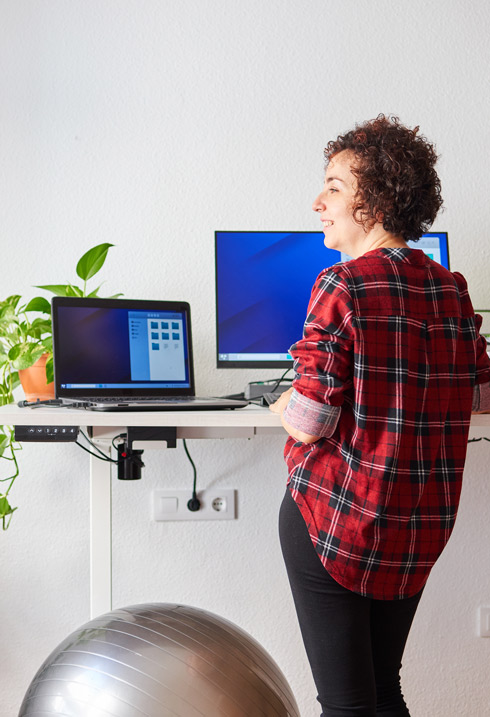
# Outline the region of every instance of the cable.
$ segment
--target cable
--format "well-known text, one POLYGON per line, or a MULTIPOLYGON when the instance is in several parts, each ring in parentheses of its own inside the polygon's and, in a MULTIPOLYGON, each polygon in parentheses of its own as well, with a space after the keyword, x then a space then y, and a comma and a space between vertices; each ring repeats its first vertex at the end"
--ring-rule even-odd
MULTIPOLYGON (((262 384, 269 383, 273 383, 272 387, 266 392, 272 395, 283 381, 292 382, 294 378, 286 379, 284 378, 291 369, 292 368, 288 368, 278 379, 271 379, 268 381, 262 381, 250 382, 259 384, 258 383, 262 384)), ((249 400, 249 403, 263 407, 265 405, 266 405, 263 401, 263 396, 258 396, 249 400)))
POLYGON ((88 404, 85 402, 78 402, 66 403, 61 399, 53 399, 43 400, 37 399, 34 401, 30 401, 24 400, 18 401, 17 405, 20 407, 24 407, 35 408, 46 406, 58 408, 86 408, 88 404))
POLYGON ((87 435, 80 428, 80 433, 91 446, 97 450, 99 454, 103 457, 104 460, 110 460, 117 463, 118 462, 114 460, 109 458, 108 457, 97 445, 93 443, 87 435))
POLYGON ((127 437, 127 434, 123 433, 121 433, 114 437, 111 442, 113 448, 117 451, 117 447, 114 442, 117 439, 123 437, 127 437))
MULTIPOLYGON (((269 389, 268 387, 267 393, 274 393, 283 381, 292 382, 294 378, 285 379, 288 372, 292 370, 290 366, 279 378, 266 380, 267 381, 253 381, 248 385, 257 384, 273 384, 269 389)), ((253 398, 247 399, 250 404, 261 406, 261 407, 265 405, 262 400, 262 394, 253 398)), ((229 399, 233 396, 228 396, 229 399)))
POLYGON ((91 451, 77 441, 75 443, 86 452, 102 461, 114 463, 118 463, 118 461, 108 458, 104 458, 101 456, 91 451))
POLYGON ((110 458, 95 444, 91 441, 89 437, 80 429, 80 433, 91 446, 97 450, 100 455, 98 455, 88 449, 76 440, 76 444, 91 455, 97 458, 106 462, 118 463, 118 461, 110 458))
POLYGON ((18 401, 17 405, 20 407, 27 407, 48 406, 62 406, 62 402, 61 399, 52 399, 44 400, 36 399, 35 401, 31 401, 25 400, 18 401))
POLYGON ((184 449, 189 460, 192 466, 193 470, 194 477, 193 482, 193 496, 194 498, 196 493, 197 475, 197 470, 187 447, 186 439, 183 439, 183 443, 184 449))
POLYGON ((201 505, 196 493, 197 479, 197 470, 187 447, 186 439, 182 439, 185 452, 192 466, 194 476, 193 483, 192 498, 188 501, 187 506, 190 511, 195 512, 199 510, 201 505))
MULTIPOLYGON (((263 381, 254 381, 250 382, 250 385, 255 384, 264 384, 273 383, 273 385, 269 392, 274 392, 283 380, 291 382, 295 379, 285 379, 285 377, 292 367, 290 367, 277 379, 270 379, 263 381)), ((228 398, 230 398, 233 396, 229 395, 228 398)), ((237 394, 237 396, 239 395, 241 394, 237 394)))
MULTIPOLYGON (((284 379, 285 377, 291 369, 291 367, 289 367, 277 381, 270 391, 270 393, 274 393, 274 392, 278 387, 284 379)), ((291 381, 291 383, 293 379, 287 379, 287 381, 291 381)))

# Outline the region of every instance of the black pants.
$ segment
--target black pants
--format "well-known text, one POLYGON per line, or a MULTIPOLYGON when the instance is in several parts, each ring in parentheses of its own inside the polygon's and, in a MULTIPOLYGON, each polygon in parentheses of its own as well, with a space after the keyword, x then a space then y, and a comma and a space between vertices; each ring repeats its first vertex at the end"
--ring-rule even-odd
POLYGON ((409 713, 402 695, 399 675, 403 651, 422 591, 415 596, 402 600, 386 601, 367 598, 350 591, 338 584, 325 569, 313 546, 300 511, 288 489, 281 506, 279 518, 279 530, 282 549, 304 643, 318 693, 318 699, 323 709, 322 717, 364 716, 407 717, 409 713))

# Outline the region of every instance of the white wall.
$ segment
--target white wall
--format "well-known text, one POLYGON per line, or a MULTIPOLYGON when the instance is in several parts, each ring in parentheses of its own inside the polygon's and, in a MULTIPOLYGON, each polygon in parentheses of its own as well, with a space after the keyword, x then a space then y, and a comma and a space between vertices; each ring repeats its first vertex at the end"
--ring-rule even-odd
MULTIPOLYGON (((107 241, 116 243, 101 274, 106 280, 103 295, 122 290, 129 297, 187 299, 193 307, 198 391, 235 392, 264 373, 215 369, 213 233, 215 229, 318 229, 310 204, 322 182, 324 144, 338 133, 381 112, 398 114, 407 125, 417 124, 437 144, 446 208, 434 228, 449 231, 452 267, 466 274, 476 306, 489 306, 487 237, 489 116, 488 82, 490 9, 487 0, 463 1, 319 0, 2 0, 0 30, 0 219, 2 250, 2 297, 14 292, 33 297, 32 285, 75 279, 75 260, 92 245, 107 241)), ((201 488, 213 484, 239 488, 239 520, 230 523, 156 524, 149 519, 149 496, 154 487, 188 487, 193 476, 182 449, 147 453, 144 479, 136 485, 114 481, 114 605, 119 606, 152 600, 186 602, 220 613, 250 631, 272 654, 289 678, 304 717, 318 715, 314 689, 299 637, 276 536, 276 518, 285 483, 281 437, 228 441, 190 441, 201 488)), ((25 447, 21 457, 22 473, 11 495, 18 508, 9 531, 0 536, 1 575, 0 612, 1 717, 15 716, 30 679, 49 651, 67 634, 88 619, 88 458, 77 446, 25 447)), ((414 717, 483 717, 490 714, 488 672, 490 641, 476 637, 476 607, 490 603, 488 443, 470 444, 460 519, 451 542, 433 573, 414 626, 405 658, 404 684, 414 717)))

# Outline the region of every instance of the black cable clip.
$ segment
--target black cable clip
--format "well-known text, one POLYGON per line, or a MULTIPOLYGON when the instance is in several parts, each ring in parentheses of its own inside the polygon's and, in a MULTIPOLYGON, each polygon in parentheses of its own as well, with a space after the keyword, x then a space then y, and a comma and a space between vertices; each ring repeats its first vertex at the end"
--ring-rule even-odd
POLYGON ((118 479, 123 480, 137 480, 141 479, 141 471, 144 466, 142 458, 143 450, 133 448, 133 442, 138 441, 166 441, 168 449, 176 447, 177 439, 177 430, 173 427, 128 427, 125 435, 123 434, 123 442, 117 446, 118 456, 118 479))

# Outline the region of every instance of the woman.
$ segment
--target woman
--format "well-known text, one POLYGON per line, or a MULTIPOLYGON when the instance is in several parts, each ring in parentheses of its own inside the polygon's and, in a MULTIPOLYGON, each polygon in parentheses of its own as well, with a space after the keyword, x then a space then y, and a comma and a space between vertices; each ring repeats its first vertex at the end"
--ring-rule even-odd
POLYGON ((280 414, 289 436, 284 450, 290 478, 279 518, 281 544, 304 642, 325 717, 362 715, 409 716, 400 687, 399 672, 406 639, 429 572, 448 540, 456 519, 471 411, 490 407, 490 366, 485 339, 478 334, 482 319, 474 314, 463 275, 447 271, 420 250, 409 248, 407 240, 415 241, 431 226, 442 203, 434 148, 417 132, 381 115, 329 143, 324 153, 327 162, 324 188, 312 206, 323 222, 326 246, 347 253, 352 259, 321 272, 312 291, 303 337, 290 350, 295 362, 294 386, 270 408, 280 414))

